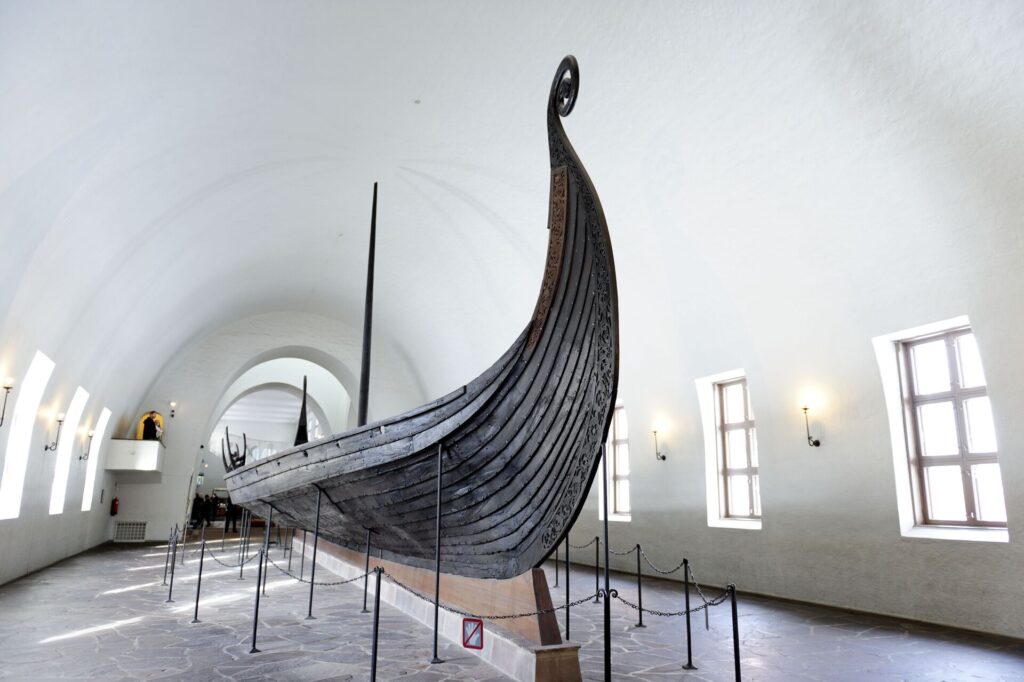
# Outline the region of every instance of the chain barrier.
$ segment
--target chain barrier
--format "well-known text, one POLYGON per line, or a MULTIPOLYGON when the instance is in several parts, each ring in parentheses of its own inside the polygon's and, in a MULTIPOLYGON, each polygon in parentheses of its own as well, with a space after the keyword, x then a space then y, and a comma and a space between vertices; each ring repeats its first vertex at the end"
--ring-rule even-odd
POLYGON ((575 549, 584 549, 592 545, 599 540, 596 537, 591 540, 585 544, 581 545, 573 545, 572 543, 568 543, 570 548, 575 549))
POLYGON ((635 552, 639 547, 635 545, 627 551, 621 552, 617 551, 609 547, 608 551, 613 555, 622 556, 626 556, 635 552))
POLYGON ((663 575, 669 575, 678 571, 685 565, 685 560, 672 569, 670 570, 663 570, 651 562, 645 551, 641 548, 641 555, 649 567, 656 572, 663 575))
POLYGON ((207 548, 207 552, 216 562, 225 567, 230 568, 237 568, 242 565, 247 564, 259 555, 259 552, 255 553, 240 563, 228 564, 218 558, 215 552, 208 547, 207 548))
MULTIPOLYGON (((315 585, 324 587, 337 586, 351 583, 369 576, 372 571, 351 578, 337 581, 323 582, 314 582, 315 585)), ((271 564, 281 572, 290 577, 303 583, 309 584, 312 581, 300 577, 280 566, 270 556, 268 558, 271 564)))
MULTIPOLYGON (((470 613, 441 603, 437 604, 440 608, 451 613, 465 617, 496 621, 538 616, 556 612, 565 608, 578 606, 593 600, 597 593, 592 593, 578 600, 555 607, 522 613, 498 615, 486 615, 470 613)), ((393 576, 382 570, 382 574, 385 579, 411 594, 433 605, 433 598, 425 595, 406 585, 393 576)))
POLYGON ((634 610, 641 611, 646 614, 664 617, 677 617, 700 612, 723 603, 729 598, 729 592, 727 590, 714 599, 705 601, 700 605, 691 609, 672 612, 660 611, 647 608, 642 608, 638 605, 622 597, 613 590, 612 596, 625 604, 634 610))

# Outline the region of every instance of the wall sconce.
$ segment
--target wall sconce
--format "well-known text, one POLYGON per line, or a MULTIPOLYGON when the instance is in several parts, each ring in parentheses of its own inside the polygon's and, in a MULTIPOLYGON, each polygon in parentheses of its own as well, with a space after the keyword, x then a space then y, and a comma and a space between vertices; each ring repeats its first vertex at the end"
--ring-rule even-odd
POLYGON ((654 429, 653 434, 654 438, 655 450, 656 459, 660 461, 664 461, 668 458, 661 453, 657 437, 658 431, 654 429))
POLYGON ((82 454, 79 456, 79 460, 84 461, 88 460, 91 452, 91 446, 94 436, 94 430, 89 430, 87 434, 88 439, 88 443, 82 454))
POLYGON ((811 435, 809 429, 809 419, 808 417, 809 407, 805 406, 801 408, 805 417, 805 425, 808 445, 812 447, 818 447, 822 444, 819 439, 814 439, 811 435))
POLYGON ((174 418, 177 404, 176 401, 171 401, 169 402, 170 410, 170 418, 174 418))
POLYGON ((2 410, 0 410, 0 427, 3 426, 6 409, 6 406, 9 394, 13 388, 15 381, 13 377, 6 377, 2 387, 5 391, 2 410))
POLYGON ((63 424, 65 419, 65 414, 60 412, 57 416, 57 423, 58 427, 56 437, 52 443, 44 445, 44 451, 55 451, 59 443, 63 424))

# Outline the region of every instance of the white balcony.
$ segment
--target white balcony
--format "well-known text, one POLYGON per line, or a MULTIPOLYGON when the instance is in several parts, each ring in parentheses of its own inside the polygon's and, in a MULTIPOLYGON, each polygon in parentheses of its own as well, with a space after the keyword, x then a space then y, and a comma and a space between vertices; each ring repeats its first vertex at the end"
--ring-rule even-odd
POLYGON ((159 440, 112 439, 107 451, 105 469, 109 471, 123 471, 162 472, 164 453, 165 448, 159 440))

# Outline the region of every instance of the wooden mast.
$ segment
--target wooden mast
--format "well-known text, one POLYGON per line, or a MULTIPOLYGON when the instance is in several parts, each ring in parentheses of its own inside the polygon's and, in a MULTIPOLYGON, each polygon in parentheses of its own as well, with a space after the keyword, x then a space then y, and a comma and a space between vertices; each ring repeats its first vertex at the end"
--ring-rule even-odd
POLYGON ((377 200, 377 185, 375 181, 373 189, 370 236, 368 256, 366 292, 365 297, 360 384, 358 401, 357 426, 364 426, 367 422, 369 381, 370 377, 370 368, 372 320, 375 251, 377 200))

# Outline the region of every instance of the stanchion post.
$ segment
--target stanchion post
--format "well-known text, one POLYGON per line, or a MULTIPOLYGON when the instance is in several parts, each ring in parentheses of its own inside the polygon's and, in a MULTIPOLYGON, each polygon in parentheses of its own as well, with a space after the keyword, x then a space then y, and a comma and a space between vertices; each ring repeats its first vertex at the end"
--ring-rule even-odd
MULTIPOLYGON (((264 564, 261 589, 263 596, 266 596, 266 582, 269 575, 270 545, 270 536, 272 527, 273 507, 271 507, 266 521, 267 525, 265 531, 263 554, 261 560, 264 564)), ((257 587, 260 587, 259 582, 257 587)))
POLYGON ((686 640, 687 662, 683 665, 683 669, 692 670, 697 668, 692 661, 692 644, 690 604, 690 575, 688 558, 683 558, 684 580, 684 607, 686 612, 685 617, 686 640))
POLYGON ((300 556, 300 581, 304 575, 304 564, 305 548, 307 545, 307 536, 308 532, 305 528, 303 531, 303 535, 302 552, 300 556))
POLYGON ((244 569, 245 559, 248 549, 248 536, 249 522, 251 522, 251 513, 247 511, 243 513, 243 523, 242 534, 239 540, 239 575, 238 580, 244 580, 244 569))
POLYGON ((439 442, 437 451, 436 498, 436 525, 435 548, 435 584, 434 607, 433 650, 433 654, 430 664, 436 664, 444 662, 438 656, 438 634, 439 612, 440 566, 441 551, 440 547, 441 535, 441 504, 442 482, 442 446, 439 442))
POLYGON ((569 536, 567 532, 565 543, 566 548, 565 567, 565 625, 566 627, 565 638, 568 642, 570 638, 570 565, 571 565, 569 536))
POLYGON ((182 558, 181 565, 184 566, 187 543, 188 526, 186 522, 182 529, 182 551, 181 556, 182 558))
POLYGON ((554 586, 557 587, 559 586, 559 549, 557 545, 556 545, 554 554, 555 558, 555 581, 554 586))
POLYGON ((199 623, 198 615, 200 595, 202 574, 205 555, 205 540, 201 541, 200 556, 200 561, 197 578, 197 583, 194 616, 192 623, 199 623))
POLYGON ((641 556, 642 550, 641 545, 637 542, 635 549, 636 555, 637 577, 638 599, 638 609, 639 619, 636 625, 637 628, 645 628, 643 621, 642 583, 642 577, 641 556))
POLYGON ((367 606, 368 581, 369 577, 370 549, 371 551, 371 536, 372 530, 368 528, 366 531, 366 541, 365 564, 364 586, 363 605, 361 613, 369 613, 367 606))
POLYGON ((263 561, 263 548, 259 550, 260 555, 258 561, 257 589, 255 591, 255 595, 252 638, 252 645, 249 654, 259 653, 261 651, 256 647, 258 623, 258 618, 260 598, 260 582, 262 577, 263 561))
POLYGON ((313 550, 311 562, 311 572, 310 587, 308 609, 306 620, 315 619, 312 613, 315 579, 316 556, 317 552, 319 526, 321 507, 322 489, 317 487, 317 500, 315 524, 313 550))
POLYGON ((293 548, 294 542, 295 530, 296 529, 292 528, 287 536, 288 550, 287 548, 288 562, 288 571, 291 572, 292 568, 293 548))
POLYGON ((734 665, 736 682, 741 682, 740 642, 739 641, 738 614, 737 610, 736 589, 735 584, 729 584, 728 589, 731 605, 733 644, 734 665))
POLYGON ((172 596, 177 552, 177 534, 175 534, 172 552, 170 571, 170 579, 168 597, 165 603, 169 603, 173 602, 172 596))
POLYGON ((610 561, 608 491, 607 460, 606 446, 602 444, 602 477, 604 517, 603 522, 604 557, 604 621, 603 625, 604 643, 604 678, 606 682, 612 682, 611 651, 611 601, 614 594, 610 587, 610 561))
POLYGON ((596 535, 594 539, 595 549, 595 596, 594 603, 600 603, 600 538, 596 535))
POLYGON ((168 537, 168 541, 165 559, 165 565, 164 574, 162 582, 164 586, 167 584, 167 575, 170 561, 172 541, 176 534, 176 529, 172 529, 168 537))
POLYGON ((229 517, 226 512, 223 523, 222 530, 221 545, 220 549, 223 553, 225 546, 226 531, 229 521, 229 517))
POLYGON ((370 678, 371 682, 376 682, 377 655, 378 653, 378 638, 381 584, 381 577, 383 569, 379 566, 374 569, 375 577, 375 593, 373 617, 371 657, 371 665, 370 678))

